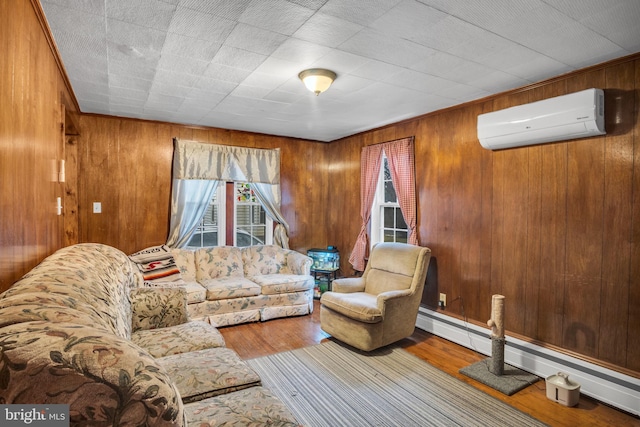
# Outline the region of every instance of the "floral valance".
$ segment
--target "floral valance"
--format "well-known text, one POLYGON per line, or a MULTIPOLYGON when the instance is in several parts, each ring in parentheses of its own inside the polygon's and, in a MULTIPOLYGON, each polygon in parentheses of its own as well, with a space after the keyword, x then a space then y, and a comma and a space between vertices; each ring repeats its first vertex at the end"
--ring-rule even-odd
POLYGON ((233 181, 255 183, 280 184, 280 149, 261 149, 210 144, 174 138, 173 179, 200 180, 233 181))

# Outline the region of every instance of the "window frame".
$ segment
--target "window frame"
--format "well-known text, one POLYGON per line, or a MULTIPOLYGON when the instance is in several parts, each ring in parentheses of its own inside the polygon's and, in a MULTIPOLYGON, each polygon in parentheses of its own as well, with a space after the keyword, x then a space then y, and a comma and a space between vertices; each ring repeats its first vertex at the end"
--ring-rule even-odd
MULTIPOLYGON (((251 228, 261 226, 265 226, 265 238, 264 245, 268 245, 273 244, 273 221, 259 201, 251 202, 253 201, 244 202, 240 202, 236 196, 236 187, 238 183, 242 184, 246 184, 248 183, 233 182, 234 196, 233 217, 234 221, 233 232, 233 246, 238 246, 238 233, 239 227, 237 219, 238 217, 238 205, 246 205, 250 206, 252 211, 254 206, 258 206, 264 211, 265 219, 265 224, 253 224, 253 222, 248 226, 251 228)), ((254 239, 253 233, 249 234, 254 239)), ((251 187, 251 183, 249 183, 249 188, 251 187)), ((251 212, 249 217, 252 217, 251 212)))
POLYGON ((397 231, 406 232, 406 238, 402 243, 408 243, 409 229, 401 209, 392 179, 389 180, 394 189, 394 193, 396 193, 396 202, 385 202, 385 163, 388 168, 388 161, 383 149, 381 156, 382 156, 380 169, 377 181, 374 199, 372 204, 371 215, 370 246, 373 247, 374 244, 385 241, 385 231, 392 229, 395 243, 396 241, 397 231), (394 228, 385 227, 384 214, 384 209, 389 207, 394 208, 394 228), (403 218, 406 228, 397 228, 396 215, 398 211, 403 218))
MULTIPOLYGON (((228 198, 228 182, 220 181, 216 189, 215 199, 218 210, 218 217, 217 244, 214 246, 237 246, 237 208, 238 202, 235 194, 236 182, 232 182, 233 186, 233 198, 228 198), (227 239, 229 232, 233 234, 232 245, 227 239), (231 199, 233 200, 233 206, 228 206, 231 199), (234 229, 227 230, 227 224, 234 229), (231 222, 227 217, 232 214, 231 222)), ((258 206, 265 211, 265 245, 273 244, 273 220, 266 212, 266 211, 259 201, 250 203, 258 206)), ((188 244, 187 247, 191 248, 212 247, 210 246, 204 246, 204 233, 206 233, 206 227, 211 227, 204 224, 205 217, 204 216, 188 243, 191 243, 196 234, 200 234, 200 246, 196 246, 188 244)), ((210 201, 210 205, 215 204, 210 201)))

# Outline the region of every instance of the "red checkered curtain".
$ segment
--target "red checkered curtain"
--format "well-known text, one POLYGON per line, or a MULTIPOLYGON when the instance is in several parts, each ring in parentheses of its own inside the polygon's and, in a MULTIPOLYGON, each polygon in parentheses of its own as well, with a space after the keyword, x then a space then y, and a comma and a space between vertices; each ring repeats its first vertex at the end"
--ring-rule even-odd
POLYGON ((401 211, 409 230, 408 243, 418 245, 418 237, 416 227, 416 216, 415 171, 414 138, 410 137, 384 144, 384 149, 388 162, 394 188, 397 196, 401 211))
POLYGON ((349 260, 355 271, 364 271, 365 267, 365 259, 367 251, 367 245, 368 241, 367 228, 371 215, 371 210, 376 190, 382 159, 382 145, 372 145, 363 148, 361 156, 361 212, 362 224, 360 232, 350 256, 349 260))

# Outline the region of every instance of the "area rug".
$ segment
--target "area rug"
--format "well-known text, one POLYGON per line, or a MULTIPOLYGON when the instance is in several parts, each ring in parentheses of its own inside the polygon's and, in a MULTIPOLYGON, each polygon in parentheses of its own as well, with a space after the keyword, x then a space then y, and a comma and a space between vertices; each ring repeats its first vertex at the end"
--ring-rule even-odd
POLYGON ((273 391, 288 407, 300 423, 310 427, 331 426, 367 427, 374 426, 497 426, 546 426, 542 422, 441 371, 400 348, 388 347, 369 353, 362 353, 333 341, 329 341, 318 345, 254 359, 247 361, 259 374, 265 387, 273 391))

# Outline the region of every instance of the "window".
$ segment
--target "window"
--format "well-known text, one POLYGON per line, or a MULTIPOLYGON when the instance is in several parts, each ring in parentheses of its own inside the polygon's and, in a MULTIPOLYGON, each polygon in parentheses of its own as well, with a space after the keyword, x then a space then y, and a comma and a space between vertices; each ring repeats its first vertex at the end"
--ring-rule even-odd
POLYGON ((225 215, 219 213, 224 212, 224 203, 221 202, 225 200, 225 185, 218 185, 212 200, 211 200, 203 218, 191 238, 187 246, 192 247, 223 246, 225 241, 224 230, 224 221, 225 215))
POLYGON ((246 246, 266 244, 272 242, 272 231, 273 229, 272 220, 268 218, 264 209, 261 204, 257 201, 255 196, 248 183, 235 183, 235 225, 234 241, 235 246, 246 246))
POLYGON ((222 183, 217 187, 216 192, 196 230, 190 240, 187 246, 192 247, 222 246, 226 245, 245 246, 264 244, 272 244, 273 238, 273 222, 266 214, 265 210, 256 199, 248 183, 222 183), (225 196, 230 187, 235 193, 235 197, 230 200, 225 196), (233 242, 227 240, 229 235, 233 235, 233 242), (234 203, 229 207, 227 203, 234 203))
POLYGON ((383 153, 383 163, 381 168, 371 213, 371 244, 379 242, 393 242, 408 243, 408 227, 402 214, 392 180, 387 157, 383 153))

